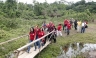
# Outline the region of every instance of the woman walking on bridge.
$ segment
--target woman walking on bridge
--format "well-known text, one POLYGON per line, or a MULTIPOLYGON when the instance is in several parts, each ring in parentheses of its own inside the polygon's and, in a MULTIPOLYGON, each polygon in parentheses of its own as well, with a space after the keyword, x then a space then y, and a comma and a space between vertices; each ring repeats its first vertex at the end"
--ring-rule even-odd
MULTIPOLYGON (((43 28, 40 28, 40 30, 38 34, 38 38, 40 38, 44 36, 45 35, 44 30, 43 28)), ((44 38, 41 40, 40 41, 41 44, 42 45, 38 44, 40 45, 40 47, 42 46, 41 45, 44 46, 45 42, 45 39, 44 38)))
MULTIPOLYGON (((30 28, 29 37, 29 42, 31 42, 35 40, 36 35, 35 31, 33 27, 30 28)), ((30 47, 29 45, 27 52, 29 53, 30 49, 30 47)), ((34 44, 36 48, 36 44, 34 42, 34 44)))

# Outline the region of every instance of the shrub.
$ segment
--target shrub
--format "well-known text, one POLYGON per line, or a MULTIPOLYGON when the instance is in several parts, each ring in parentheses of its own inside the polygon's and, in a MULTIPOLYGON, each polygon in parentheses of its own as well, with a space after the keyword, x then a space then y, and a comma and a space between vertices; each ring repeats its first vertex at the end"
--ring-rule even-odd
POLYGON ((19 26, 17 20, 15 19, 9 19, 3 18, 1 19, 0 20, 0 28, 5 30, 9 30, 11 28, 17 28, 19 26))

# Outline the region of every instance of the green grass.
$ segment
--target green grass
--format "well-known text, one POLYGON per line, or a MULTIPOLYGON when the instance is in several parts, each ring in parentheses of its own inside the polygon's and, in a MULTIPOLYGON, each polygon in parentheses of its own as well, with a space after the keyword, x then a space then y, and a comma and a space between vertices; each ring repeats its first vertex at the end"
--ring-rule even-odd
MULTIPOLYGON (((79 42, 90 43, 95 43, 96 39, 95 40, 96 36, 96 32, 94 32, 96 29, 93 28, 96 27, 96 25, 94 24, 89 24, 89 26, 88 24, 89 28, 88 32, 84 33, 85 34, 78 33, 71 35, 63 37, 58 37, 57 39, 57 43, 53 43, 51 44, 46 48, 38 55, 34 58, 55 58, 59 55, 60 51, 60 46, 63 46, 69 43, 79 42), (95 30, 90 30, 93 29, 95 30), (93 27, 90 27, 91 26, 93 27)), ((35 26, 39 24, 40 27, 41 25, 44 20, 45 19, 42 19, 38 20, 40 19, 36 20, 35 19, 33 20, 28 20, 18 19, 19 27, 15 29, 12 29, 8 31, 0 29, 0 35, 3 37, 0 38, 0 42, 3 42, 9 40, 13 38, 15 38, 22 35, 30 33, 29 32, 30 27, 35 26)), ((28 37, 23 37, 25 38, 22 38, 12 42, 4 44, 5 45, 0 46, 0 58, 5 58, 5 55, 11 52, 12 51, 13 51, 22 46, 26 44, 27 42, 28 44, 28 37)), ((63 19, 61 18, 52 18, 54 19, 50 18, 46 20, 47 23, 51 21, 55 23, 56 26, 58 23, 63 23, 63 19)))

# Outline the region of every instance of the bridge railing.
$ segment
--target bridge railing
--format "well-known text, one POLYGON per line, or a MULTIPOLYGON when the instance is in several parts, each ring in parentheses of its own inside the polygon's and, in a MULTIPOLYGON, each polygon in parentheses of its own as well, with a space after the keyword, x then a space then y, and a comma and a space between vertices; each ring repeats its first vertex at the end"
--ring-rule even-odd
POLYGON ((50 34, 51 34, 56 31, 53 31, 49 33, 38 39, 33 41, 32 42, 25 45, 20 48, 19 48, 15 51, 16 53, 16 58, 18 58, 20 51, 21 51, 28 47, 29 46, 30 46, 38 41, 39 41, 44 38, 50 34))

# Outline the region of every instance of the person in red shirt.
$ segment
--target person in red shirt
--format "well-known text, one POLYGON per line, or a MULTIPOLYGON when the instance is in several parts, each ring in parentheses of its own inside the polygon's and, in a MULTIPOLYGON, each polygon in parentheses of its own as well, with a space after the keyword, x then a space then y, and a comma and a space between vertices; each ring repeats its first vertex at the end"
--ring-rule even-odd
POLYGON ((57 28, 57 36, 60 36, 58 35, 62 36, 62 31, 61 33, 62 27, 62 25, 60 23, 57 28))
MULTIPOLYGON (((37 25, 35 28, 36 38, 35 37, 36 40, 40 38, 39 37, 38 35, 40 31, 40 29, 37 25)), ((39 50, 40 47, 40 41, 38 41, 35 43, 38 47, 39 50)), ((35 50, 35 52, 37 48, 36 46, 35 50)))
POLYGON ((63 29, 65 32, 66 34, 67 30, 66 27, 68 23, 68 20, 66 18, 64 21, 63 29))
POLYGON ((68 21, 67 28, 67 35, 69 35, 71 27, 70 21, 69 23, 68 21))
POLYGON ((48 32, 52 32, 54 28, 52 27, 55 25, 51 22, 50 21, 48 28, 47 32, 48 30, 48 32))
MULTIPOLYGON (((51 21, 49 24, 48 31, 47 29, 48 33, 49 33, 53 31, 54 29, 54 25, 51 21)), ((51 41, 52 39, 52 33, 48 35, 48 40, 51 41)))
POLYGON ((29 35, 30 41, 36 40, 35 39, 36 34, 33 27, 31 28, 30 29, 29 35))
MULTIPOLYGON (((45 35, 44 30, 45 29, 41 28, 39 33, 38 34, 38 38, 40 38, 44 36, 45 35)), ((45 43, 45 39, 43 38, 40 42, 42 45, 42 47, 45 43)))
POLYGON ((42 38, 40 37, 44 36, 45 32, 44 34, 43 28, 41 28, 38 33, 38 38, 42 38))
MULTIPOLYGON (((33 27, 30 28, 29 37, 29 42, 31 42, 35 40, 36 35, 35 31, 33 27)), ((28 54, 30 50, 30 45, 28 48, 28 52, 27 50, 28 54)), ((36 47, 36 44, 33 45, 36 47)))
MULTIPOLYGON (((36 35, 38 33, 40 28, 37 26, 35 28, 36 35)), ((37 40, 37 35, 36 38, 37 40)))

